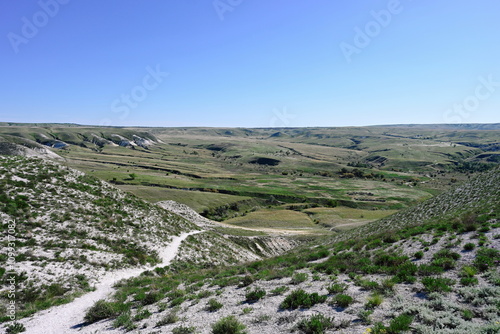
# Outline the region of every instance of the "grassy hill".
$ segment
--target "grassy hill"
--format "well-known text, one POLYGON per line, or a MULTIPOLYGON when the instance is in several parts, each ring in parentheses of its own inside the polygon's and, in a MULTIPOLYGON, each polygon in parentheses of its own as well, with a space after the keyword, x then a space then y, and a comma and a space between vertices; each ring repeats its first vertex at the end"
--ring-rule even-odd
POLYGON ((275 258, 246 263, 242 265, 209 267, 183 261, 176 262, 159 273, 151 273, 122 283, 112 299, 101 303, 88 311, 87 318, 92 324, 87 327, 88 331, 103 330, 110 324, 120 331, 138 329, 142 333, 170 332, 177 333, 229 333, 229 327, 239 334, 245 326, 248 333, 287 333, 294 331, 301 333, 498 333, 500 329, 500 233, 499 168, 476 176, 446 192, 417 206, 354 230, 338 234, 333 242, 330 237, 275 258), (118 305, 125 305, 124 310, 112 312, 103 318, 112 318, 111 322, 94 317, 102 308, 117 310, 118 305), (156 296, 145 301, 143 296, 156 296))
MULTIPOLYGON (((154 204, 149 203, 96 178, 56 162, 46 159, 0 155, 0 230, 4 236, 0 244, 0 299, 2 303, 0 310, 0 320, 8 320, 5 307, 10 299, 10 279, 15 278, 17 316, 21 318, 52 306, 67 303, 77 296, 92 290, 105 274, 120 269, 159 264, 160 260, 158 253, 170 243, 173 237, 183 232, 199 230, 198 226, 154 204)), ((278 254, 295 246, 295 242, 286 243, 282 248, 273 247, 274 238, 264 237, 254 240, 239 236, 228 235, 223 231, 210 228, 193 239, 205 240, 203 249, 198 249, 197 242, 183 247, 183 254, 191 260, 198 259, 200 263, 210 261, 217 257, 217 263, 224 264, 260 259, 265 256, 278 254), (257 243, 262 246, 260 250, 255 247, 257 243)))
POLYGON ((0 128, 0 149, 10 150, 13 142, 17 149, 28 150, 32 153, 43 150, 61 157, 67 165, 103 180, 150 202, 173 200, 189 205, 208 218, 220 221, 230 221, 264 228, 271 225, 286 225, 287 218, 301 213, 304 227, 309 226, 312 234, 319 230, 328 231, 342 224, 342 230, 371 222, 366 213, 355 222, 352 217, 356 210, 378 210, 386 215, 419 202, 445 190, 455 183, 467 180, 468 173, 486 170, 497 165, 500 160, 500 136, 494 125, 398 126, 327 128, 262 128, 258 129, 230 128, 148 128, 98 127, 61 124, 17 124, 1 123, 0 128), (309 208, 316 208, 325 212, 335 207, 353 209, 353 214, 342 215, 333 220, 305 212, 309 208), (272 222, 260 218, 273 217, 272 222))

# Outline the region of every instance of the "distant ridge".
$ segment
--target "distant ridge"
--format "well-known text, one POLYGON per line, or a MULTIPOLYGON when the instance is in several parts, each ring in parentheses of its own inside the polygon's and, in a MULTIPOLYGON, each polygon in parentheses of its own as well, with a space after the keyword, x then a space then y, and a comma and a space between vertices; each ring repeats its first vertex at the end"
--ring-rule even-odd
POLYGON ((107 128, 144 128, 159 129, 163 128, 180 129, 290 129, 324 129, 347 128, 368 128, 372 127, 389 128, 400 128, 423 129, 436 129, 459 130, 500 130, 500 123, 471 123, 449 124, 386 124, 366 125, 362 126, 358 125, 340 126, 319 126, 297 127, 240 127, 194 126, 186 126, 164 127, 152 126, 130 125, 108 125, 104 126, 100 125, 81 124, 71 123, 32 123, 10 122, 0 122, 0 127, 7 127, 11 126, 16 127, 80 127, 107 128))
POLYGON ((429 129, 436 129, 459 130, 500 130, 500 123, 463 123, 461 124, 404 124, 382 125, 373 125, 373 127, 383 127, 402 128, 406 128, 429 129))

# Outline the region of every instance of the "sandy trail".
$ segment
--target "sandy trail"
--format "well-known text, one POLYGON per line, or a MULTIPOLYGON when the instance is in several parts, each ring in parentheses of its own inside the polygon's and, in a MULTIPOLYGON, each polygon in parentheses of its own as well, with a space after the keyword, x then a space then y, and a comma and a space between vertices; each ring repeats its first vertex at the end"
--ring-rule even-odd
POLYGON ((199 231, 194 232, 185 233, 178 237, 174 237, 170 245, 159 251, 159 255, 162 260, 161 263, 153 267, 145 267, 120 270, 108 273, 103 278, 96 286, 96 290, 82 296, 67 304, 58 306, 36 313, 33 317, 20 320, 26 327, 26 333, 31 334, 55 334, 78 333, 85 333, 85 327, 81 327, 86 310, 92 306, 97 300, 105 298, 114 292, 113 285, 120 280, 138 276, 144 271, 167 265, 174 259, 181 244, 188 236, 199 233, 199 231))

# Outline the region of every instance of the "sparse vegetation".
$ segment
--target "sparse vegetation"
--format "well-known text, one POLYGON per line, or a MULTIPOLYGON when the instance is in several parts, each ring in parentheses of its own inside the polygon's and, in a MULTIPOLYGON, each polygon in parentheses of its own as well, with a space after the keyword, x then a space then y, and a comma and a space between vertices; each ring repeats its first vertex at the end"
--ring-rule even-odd
POLYGON ((327 296, 321 296, 317 293, 312 293, 310 294, 301 289, 295 290, 290 293, 280 305, 280 308, 286 309, 309 308, 318 303, 322 303, 326 301, 327 296))
MULTIPOLYGON (((213 326, 213 333, 242 333, 247 329, 235 316, 217 319, 220 315, 239 314, 251 333, 258 326, 275 323, 286 331, 294 329, 306 333, 321 333, 329 329, 359 331, 370 325, 373 333, 432 332, 433 328, 466 333, 497 332, 500 279, 498 275, 500 212, 498 205, 498 169, 492 169, 483 176, 469 175, 437 164, 432 168, 446 170, 446 176, 425 166, 393 166, 394 157, 390 157, 386 166, 375 167, 358 152, 326 146, 306 146, 311 156, 322 159, 335 151, 335 169, 327 171, 324 162, 312 159, 306 165, 302 159, 303 144, 280 142, 282 152, 270 150, 271 145, 260 139, 259 154, 273 156, 280 162, 274 166, 246 163, 224 144, 208 150, 207 145, 193 142, 140 149, 127 156, 127 148, 103 148, 99 156, 107 158, 110 166, 91 160, 95 156, 83 148, 67 155, 87 161, 84 169, 96 169, 92 174, 134 191, 164 190, 198 202, 198 209, 240 227, 255 228, 258 232, 227 227, 210 230, 184 240, 178 257, 171 265, 150 270, 137 277, 118 283, 117 292, 109 301, 99 300, 87 312, 84 319, 89 325, 105 318, 122 332, 137 329, 154 331, 152 324, 177 334, 197 332, 189 319, 190 309, 212 312, 201 312, 213 326), (342 314, 338 321, 320 314, 302 318, 289 310, 312 308, 327 301, 342 314), (283 232, 288 218, 294 237, 275 238, 258 229, 265 227, 283 232), (384 219, 392 209, 400 209, 447 189, 445 181, 459 186, 384 219), (285 250, 300 245, 295 250, 273 257, 272 241, 285 250), (275 308, 264 315, 259 308, 268 304, 275 308), (155 157, 162 149, 167 156, 156 164, 155 157), (356 229, 341 227, 347 220, 355 222, 356 229), (244 181, 240 177, 240 170, 253 172, 244 181), (193 166, 211 159, 205 170, 193 166), (289 155, 298 161, 297 165, 290 165, 289 155), (222 160, 231 169, 221 169, 222 160), (117 155, 125 166, 116 164, 117 155)), ((27 273, 19 273, 15 280, 21 283, 18 295, 20 318, 42 309, 67 302, 80 293, 90 290, 96 281, 92 274, 95 267, 104 272, 160 262, 150 243, 167 244, 172 235, 195 228, 187 222, 131 195, 120 192, 97 179, 48 162, 47 166, 33 159, 1 158, 2 176, 0 180, 1 214, 19 221, 16 261, 33 263, 50 275, 51 266, 63 263, 74 266, 79 274, 69 275, 63 280, 38 283, 27 273), (54 199, 53 206, 48 210, 35 196, 54 199), (40 236, 47 229, 55 238, 40 236), (29 182, 12 179, 14 168, 18 177, 29 182)), ((0 251, 0 279, 5 285, 7 257, 0 251)))
POLYGON ((321 314, 317 314, 302 320, 298 323, 297 327, 302 333, 309 334, 320 334, 325 333, 325 331, 335 326, 334 325, 333 318, 329 318, 321 314))
POLYGON ((240 322, 233 316, 229 316, 219 320, 219 321, 212 325, 212 334, 245 334, 245 328, 247 327, 240 322))

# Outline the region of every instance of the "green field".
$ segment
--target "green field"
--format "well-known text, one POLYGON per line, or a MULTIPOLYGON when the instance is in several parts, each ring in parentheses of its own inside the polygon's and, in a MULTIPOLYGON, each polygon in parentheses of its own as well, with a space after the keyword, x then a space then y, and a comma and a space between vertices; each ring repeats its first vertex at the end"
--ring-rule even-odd
POLYGON ((469 174, 498 164, 500 133, 495 127, 467 126, 403 126, 340 128, 229 129, 207 128, 118 128, 65 125, 23 125, 1 123, 0 128, 0 142, 11 142, 33 148, 47 147, 65 159, 64 163, 109 182, 150 202, 173 200, 186 204, 210 218, 242 226, 316 229, 321 228, 325 230, 350 228, 388 215, 446 190, 454 183, 466 180, 469 174), (292 204, 301 204, 302 209, 282 210, 292 204))

